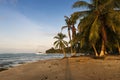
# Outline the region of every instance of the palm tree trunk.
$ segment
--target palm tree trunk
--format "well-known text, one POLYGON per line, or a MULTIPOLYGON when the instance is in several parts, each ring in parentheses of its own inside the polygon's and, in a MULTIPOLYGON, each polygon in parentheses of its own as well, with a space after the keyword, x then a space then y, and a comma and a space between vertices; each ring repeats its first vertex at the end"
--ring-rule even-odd
POLYGON ((76 50, 74 50, 72 56, 72 57, 76 56, 76 50))
POLYGON ((66 53, 64 48, 62 48, 62 49, 64 56, 65 57, 66 57, 66 53))
POLYGON ((100 57, 105 55, 105 42, 106 41, 102 40, 102 44, 101 48, 100 57))
POLYGON ((120 47, 118 47, 118 51, 120 55, 120 47))
POLYGON ((101 30, 102 40, 101 51, 99 57, 100 55, 100 57, 105 55, 105 44, 107 40, 107 35, 105 30, 105 26, 104 23, 105 25, 104 21, 105 23, 104 18, 103 16, 101 19, 103 25, 101 30))
POLYGON ((71 42, 71 38, 70 29, 68 29, 68 35, 71 42))
MULTIPOLYGON (((75 42, 76 30, 75 26, 73 24, 72 27, 72 35, 73 45, 75 42)), ((73 51, 73 55, 71 56, 76 56, 76 48, 74 47, 73 51)))
POLYGON ((92 44, 93 50, 94 48, 95 56, 98 56, 98 53, 94 44, 92 44))
POLYGON ((118 52, 120 55, 120 47, 119 42, 117 42, 118 52))
POLYGON ((71 38, 70 29, 68 27, 68 35, 70 40, 70 44, 71 54, 73 53, 72 46, 71 38))

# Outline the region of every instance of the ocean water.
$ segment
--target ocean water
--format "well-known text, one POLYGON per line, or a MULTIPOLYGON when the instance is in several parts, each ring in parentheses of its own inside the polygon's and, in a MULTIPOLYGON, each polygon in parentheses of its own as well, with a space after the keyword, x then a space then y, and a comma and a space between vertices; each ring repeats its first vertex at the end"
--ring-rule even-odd
POLYGON ((4 54, 0 54, 0 69, 5 68, 5 69, 8 68, 20 65, 21 64, 27 63, 30 62, 35 62, 39 60, 45 60, 49 59, 62 58, 63 56, 63 54, 42 54, 28 53, 17 53, 15 54, 11 53, 7 54, 9 53, 6 54, 5 52, 4 54))

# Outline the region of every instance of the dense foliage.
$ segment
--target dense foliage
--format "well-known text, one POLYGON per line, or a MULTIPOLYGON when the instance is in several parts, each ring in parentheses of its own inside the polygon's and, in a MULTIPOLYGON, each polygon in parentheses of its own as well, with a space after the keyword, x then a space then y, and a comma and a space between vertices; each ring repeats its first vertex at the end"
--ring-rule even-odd
MULTIPOLYGON (((67 28, 68 28, 68 35, 69 39, 68 43, 71 44, 67 47, 63 46, 60 48, 69 48, 71 52, 72 53, 78 53, 83 52, 88 53, 86 52, 93 53, 94 50, 94 55, 99 56, 103 56, 106 54, 110 54, 119 53, 120 55, 120 0, 90 0, 90 2, 89 2, 85 0, 79 0, 73 4, 73 8, 77 8, 81 10, 79 11, 77 11, 72 14, 71 15, 70 17, 66 16, 65 17, 66 26, 63 26, 62 29, 67 28), (78 26, 76 30, 75 25, 78 20, 78 26), (84 8, 82 11, 81 8, 84 8), (77 30, 78 28, 78 32, 77 30)), ((73 54, 75 55, 77 54, 73 54)))

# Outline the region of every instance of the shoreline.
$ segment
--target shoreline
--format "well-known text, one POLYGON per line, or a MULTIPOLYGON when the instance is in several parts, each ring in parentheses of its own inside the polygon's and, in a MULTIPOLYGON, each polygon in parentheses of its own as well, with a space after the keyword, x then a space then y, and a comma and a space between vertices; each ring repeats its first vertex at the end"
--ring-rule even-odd
POLYGON ((25 53, 15 54, 11 53, 7 54, 8 53, 4 54, 0 54, 0 71, 3 71, 8 69, 11 68, 18 66, 25 63, 29 63, 36 62, 40 60, 44 60, 58 58, 62 57, 62 55, 56 54, 53 55, 51 54, 46 55, 42 54, 38 54, 40 55, 36 54, 38 55, 31 53, 25 53))
POLYGON ((120 56, 108 56, 104 58, 106 59, 94 59, 90 57, 85 57, 81 56, 83 57, 74 57, 70 58, 56 59, 40 60, 36 62, 28 63, 23 64, 9 69, 4 71, 0 72, 0 80, 119 80, 120 78, 120 56))

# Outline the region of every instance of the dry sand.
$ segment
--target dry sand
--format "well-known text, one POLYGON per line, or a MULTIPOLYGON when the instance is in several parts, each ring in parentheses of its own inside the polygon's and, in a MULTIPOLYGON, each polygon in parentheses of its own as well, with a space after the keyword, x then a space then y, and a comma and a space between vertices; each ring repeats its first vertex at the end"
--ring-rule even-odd
POLYGON ((113 56, 109 56, 104 59, 92 59, 89 57, 81 57, 71 58, 59 59, 49 60, 39 61, 37 62, 24 64, 16 67, 12 68, 11 69, 0 72, 0 80, 120 80, 120 55, 119 57, 113 56))

